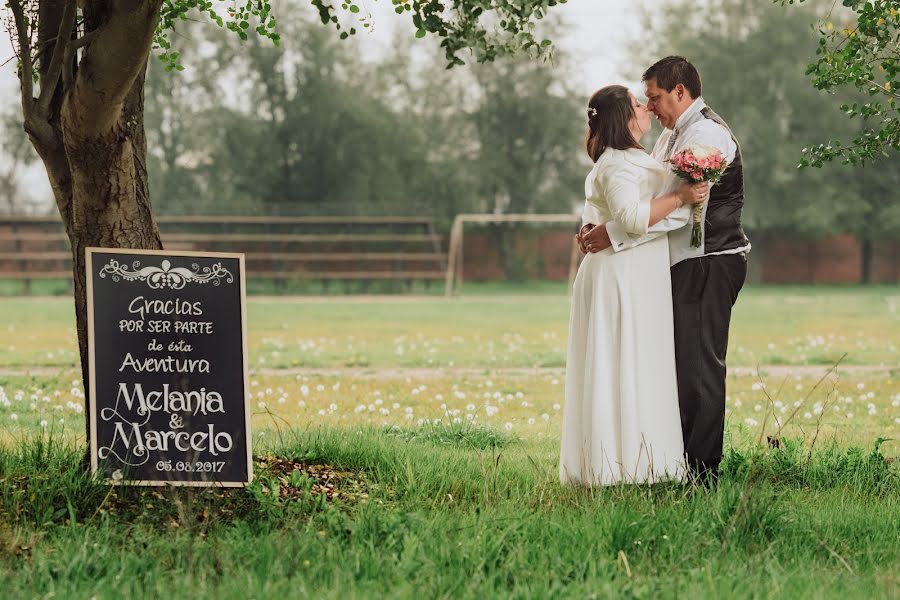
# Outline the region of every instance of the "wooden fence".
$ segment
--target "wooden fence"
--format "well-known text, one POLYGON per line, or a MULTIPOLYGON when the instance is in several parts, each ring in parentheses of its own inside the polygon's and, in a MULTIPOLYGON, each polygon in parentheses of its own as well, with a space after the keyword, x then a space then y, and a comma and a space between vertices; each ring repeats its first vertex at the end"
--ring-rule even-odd
MULTIPOLYGON (((408 282, 416 280, 432 281, 445 279, 447 256, 442 247, 442 241, 429 217, 305 217, 182 216, 157 218, 163 243, 167 250, 244 252, 246 259, 248 278, 280 280, 398 280, 408 282)), ((0 222, 0 278, 23 280, 27 294, 34 279, 71 279, 71 250, 60 220, 44 217, 1 217, 0 222)))

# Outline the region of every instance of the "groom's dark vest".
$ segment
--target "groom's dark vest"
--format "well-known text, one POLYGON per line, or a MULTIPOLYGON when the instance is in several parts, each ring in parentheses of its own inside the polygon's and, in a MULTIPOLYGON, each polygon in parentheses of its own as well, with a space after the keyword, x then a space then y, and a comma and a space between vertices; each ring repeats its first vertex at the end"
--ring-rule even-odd
POLYGON ((728 166, 723 176, 718 183, 712 187, 705 217, 704 232, 704 250, 706 254, 744 247, 750 243, 742 228, 741 219, 744 197, 743 182, 742 159, 740 146, 727 124, 710 107, 705 107, 700 112, 703 118, 709 119, 725 128, 736 145, 736 152, 733 160, 728 166))

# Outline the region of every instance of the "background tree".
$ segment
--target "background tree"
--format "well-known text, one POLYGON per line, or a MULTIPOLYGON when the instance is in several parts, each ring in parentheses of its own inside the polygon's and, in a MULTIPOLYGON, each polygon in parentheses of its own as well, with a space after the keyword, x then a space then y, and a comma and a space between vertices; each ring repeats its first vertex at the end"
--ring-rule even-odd
POLYGON ((21 130, 19 117, 15 113, 0 113, 0 145, 0 194, 0 214, 29 214, 40 210, 40 200, 31 196, 24 187, 21 175, 23 170, 31 165, 35 159, 27 137, 21 130))
MULTIPOLYGON (((819 37, 815 61, 808 66, 807 73, 813 75, 814 88, 831 92, 845 88, 853 88, 865 95, 865 99, 841 105, 840 109, 851 119, 859 116, 867 124, 849 143, 834 138, 829 142, 806 146, 801 166, 818 166, 842 156, 844 164, 856 165, 875 159, 888 158, 900 148, 900 108, 897 103, 900 98, 897 76, 900 71, 900 0, 843 0, 842 5, 850 10, 831 10, 820 19, 817 30, 819 37)), ((794 0, 787 0, 788 4, 794 4, 794 0)), ((778 0, 783 6, 786 0, 778 0)))

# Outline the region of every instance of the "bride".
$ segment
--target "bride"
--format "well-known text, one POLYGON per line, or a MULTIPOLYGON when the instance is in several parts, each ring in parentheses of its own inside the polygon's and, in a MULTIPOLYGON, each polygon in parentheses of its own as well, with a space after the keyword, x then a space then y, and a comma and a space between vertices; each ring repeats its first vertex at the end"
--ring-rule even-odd
MULTIPOLYGON (((684 455, 676 381, 669 248, 666 235, 617 253, 611 248, 585 255, 575 279, 570 316, 559 480, 591 486, 624 483, 651 483, 665 479, 683 479, 685 475, 684 455)), ((588 109, 587 153, 595 163, 585 182, 586 210, 596 211, 590 221, 596 224, 614 220, 630 234, 640 235, 678 208, 686 220, 690 205, 705 201, 708 184, 683 184, 674 192, 658 196, 666 168, 645 152, 639 141, 651 128, 650 112, 623 86, 613 85, 602 88, 591 97, 588 109)))

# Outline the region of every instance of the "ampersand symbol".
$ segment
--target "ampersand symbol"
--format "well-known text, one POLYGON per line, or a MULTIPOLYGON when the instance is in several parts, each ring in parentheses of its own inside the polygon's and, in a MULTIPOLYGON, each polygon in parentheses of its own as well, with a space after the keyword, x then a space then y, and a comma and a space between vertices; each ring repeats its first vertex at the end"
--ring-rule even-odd
POLYGON ((172 429, 180 429, 184 427, 183 418, 176 414, 171 416, 169 423, 169 427, 172 429))

